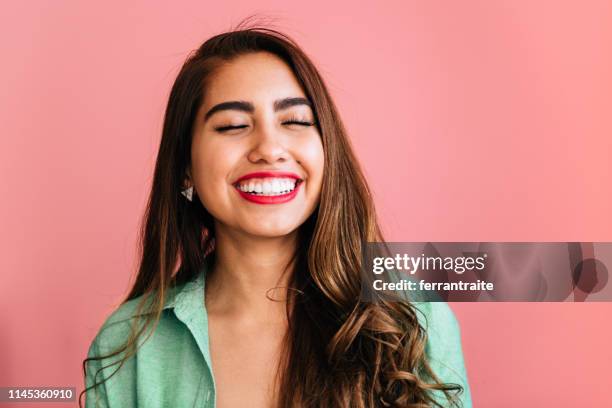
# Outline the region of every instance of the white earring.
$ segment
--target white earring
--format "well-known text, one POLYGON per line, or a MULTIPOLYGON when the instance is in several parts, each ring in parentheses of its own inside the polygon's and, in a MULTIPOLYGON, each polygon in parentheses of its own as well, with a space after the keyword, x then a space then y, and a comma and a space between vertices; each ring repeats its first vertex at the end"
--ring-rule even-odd
POLYGON ((187 198, 187 200, 192 201, 193 193, 193 186, 181 191, 181 194, 187 198))

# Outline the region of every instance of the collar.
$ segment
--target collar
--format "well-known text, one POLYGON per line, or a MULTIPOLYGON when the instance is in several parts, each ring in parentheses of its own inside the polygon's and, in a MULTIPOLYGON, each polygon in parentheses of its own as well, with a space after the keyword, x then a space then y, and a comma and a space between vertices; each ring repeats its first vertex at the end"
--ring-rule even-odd
POLYGON ((212 258, 206 257, 201 268, 194 278, 183 284, 170 289, 168 296, 163 309, 172 309, 177 319, 184 323, 185 327, 190 331, 198 346, 208 367, 210 377, 214 388, 214 378, 212 375, 212 363, 210 354, 208 332, 208 318, 205 306, 205 275, 212 258))
POLYGON ((208 260, 206 260, 200 270, 193 279, 170 289, 163 309, 174 309, 176 314, 186 316, 200 309, 199 308, 204 306, 204 298, 205 278, 208 260))

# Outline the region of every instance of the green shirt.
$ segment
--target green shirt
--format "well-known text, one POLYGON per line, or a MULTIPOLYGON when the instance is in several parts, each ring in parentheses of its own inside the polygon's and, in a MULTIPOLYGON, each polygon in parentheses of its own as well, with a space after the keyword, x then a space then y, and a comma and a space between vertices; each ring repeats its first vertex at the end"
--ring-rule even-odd
MULTIPOLYGON (((104 383, 86 393, 86 408, 101 407, 119 408, 140 407, 152 408, 163 407, 180 408, 184 407, 215 408, 215 385, 209 348, 208 319, 204 301, 205 267, 200 274, 193 280, 173 288, 169 294, 158 325, 152 335, 145 341, 139 340, 137 353, 125 362, 123 366, 112 376, 118 365, 102 369, 96 380, 107 379, 104 383)), ((451 309, 444 302, 420 302, 413 304, 424 313, 417 313, 421 322, 428 330, 426 352, 433 370, 443 382, 457 383, 465 387, 461 399, 464 407, 473 407, 462 352, 459 326, 451 309)), ((136 298, 124 303, 108 317, 89 348, 88 357, 106 355, 126 341, 130 331, 130 320, 140 299, 136 298)), ((85 382, 87 387, 93 384, 96 371, 112 362, 121 360, 119 355, 105 359, 89 362, 85 382)), ((443 396, 436 393, 437 400, 443 401, 443 396)))

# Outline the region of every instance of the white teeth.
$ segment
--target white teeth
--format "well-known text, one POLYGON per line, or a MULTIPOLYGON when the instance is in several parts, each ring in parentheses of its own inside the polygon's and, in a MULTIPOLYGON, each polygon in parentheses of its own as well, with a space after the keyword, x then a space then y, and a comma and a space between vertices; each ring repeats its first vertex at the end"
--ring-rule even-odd
POLYGON ((297 181, 296 179, 288 178, 270 178, 268 179, 257 179, 247 180, 239 184, 237 187, 241 191, 253 194, 268 195, 274 196, 275 195, 285 194, 295 189, 297 181))

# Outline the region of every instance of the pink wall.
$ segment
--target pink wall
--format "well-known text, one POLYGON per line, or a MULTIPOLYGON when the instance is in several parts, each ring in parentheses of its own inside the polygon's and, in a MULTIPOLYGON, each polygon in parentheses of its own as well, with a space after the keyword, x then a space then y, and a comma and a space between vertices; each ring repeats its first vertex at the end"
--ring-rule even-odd
MULTIPOLYGON (((277 26, 293 35, 318 63, 338 103, 373 188, 388 240, 612 241, 612 74, 612 3, 608 1, 406 1, 356 7, 357 2, 338 2, 224 1, 215 6, 197 0, 178 5, 143 3, 135 6, 113 1, 95 6, 72 2, 4 5, 0 18, 0 135, 0 271, 0 386, 50 385, 82 387, 80 363, 97 328, 125 294, 135 266, 134 250, 137 224, 146 200, 168 89, 186 53, 208 36, 256 11, 278 18, 277 26)), ((612 303, 598 304, 452 304, 461 323, 467 366, 476 407, 549 406, 595 406, 609 403, 612 303)))

